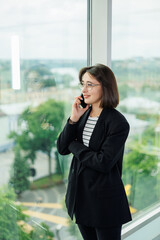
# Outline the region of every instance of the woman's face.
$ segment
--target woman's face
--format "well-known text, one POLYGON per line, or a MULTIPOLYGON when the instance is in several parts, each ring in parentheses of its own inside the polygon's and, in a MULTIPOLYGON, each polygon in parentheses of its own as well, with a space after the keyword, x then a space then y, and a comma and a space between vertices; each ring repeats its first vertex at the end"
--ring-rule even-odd
POLYGON ((87 72, 83 75, 82 80, 82 84, 84 87, 82 88, 82 92, 84 97, 85 103, 99 106, 101 102, 103 91, 102 92, 102 87, 100 83, 100 82, 97 81, 92 75, 87 72), (88 89, 87 87, 88 85, 88 89))

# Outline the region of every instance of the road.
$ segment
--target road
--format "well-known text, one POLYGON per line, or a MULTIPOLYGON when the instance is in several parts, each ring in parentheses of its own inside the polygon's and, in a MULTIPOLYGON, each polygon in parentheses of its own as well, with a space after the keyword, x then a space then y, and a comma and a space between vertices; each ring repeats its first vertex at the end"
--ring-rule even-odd
MULTIPOLYGON (((68 214, 66 212, 63 208, 59 208, 52 206, 51 208, 47 206, 47 207, 42 206, 42 207, 38 206, 37 202, 40 201, 47 204, 52 203, 56 203, 60 204, 64 203, 64 198, 66 190, 65 184, 62 184, 55 187, 43 190, 36 190, 32 191, 28 190, 24 192, 19 200, 21 202, 30 203, 34 203, 30 206, 27 206, 27 210, 29 210, 32 215, 29 222, 30 225, 39 227, 41 222, 45 222, 55 234, 59 234, 59 239, 57 236, 56 240, 76 240, 76 237, 71 236, 65 224, 68 218, 68 214)), ((10 151, 0 153, 0 187, 8 183, 13 162, 14 158, 14 154, 12 150, 8 150, 10 151)), ((37 174, 32 180, 48 175, 48 163, 46 155, 40 152, 37 154, 37 158, 34 165, 31 167, 35 167, 37 174)), ((52 172, 54 172, 54 160, 52 163, 52 172)))
POLYGON ((28 203, 34 203, 30 205, 32 206, 27 207, 27 210, 29 210, 29 214, 31 213, 33 214, 30 218, 29 224, 33 226, 38 226, 43 222, 45 222, 56 235, 59 234, 59 238, 55 238, 58 240, 76 240, 76 238, 72 236, 71 236, 67 228, 68 220, 68 215, 64 209, 63 207, 59 207, 64 204, 64 197, 66 189, 65 184, 62 184, 55 187, 49 189, 41 190, 36 190, 32 191, 28 190, 24 192, 19 200, 23 205, 23 202, 28 203), (49 203, 44 205, 46 205, 46 207, 40 206, 44 204, 43 203, 49 203), (41 198, 41 203, 37 205, 37 203, 41 198), (55 203, 59 203, 56 206, 55 203), (50 204, 53 203, 55 204, 50 204))

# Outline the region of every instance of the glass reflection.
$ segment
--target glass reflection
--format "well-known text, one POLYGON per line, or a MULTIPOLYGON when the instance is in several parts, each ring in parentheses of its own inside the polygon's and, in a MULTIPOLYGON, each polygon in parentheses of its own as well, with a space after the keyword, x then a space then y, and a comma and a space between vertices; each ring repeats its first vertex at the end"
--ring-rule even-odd
POLYGON ((138 213, 155 204, 160 200, 160 190, 159 192, 160 178, 159 166, 160 160, 160 144, 159 139, 160 135, 160 131, 159 127, 160 123, 160 81, 159 76, 160 70, 160 53, 158 43, 160 36, 156 29, 157 24, 160 23, 159 11, 160 3, 156 1, 154 2, 149 0, 140 2, 136 1, 128 1, 124 0, 120 2, 115 0, 113 2, 113 17, 112 68, 117 77, 120 94, 120 103, 119 108, 125 115, 131 125, 130 136, 126 148, 123 170, 123 178, 126 185, 126 189, 128 196, 132 213, 138 213))
POLYGON ((62 127, 71 107, 71 103, 79 91, 77 86, 78 70, 86 64, 87 14, 87 4, 85 0, 72 1, 39 1, 35 0, 30 2, 24 0, 16 5, 14 1, 10 0, 9 2, 2 1, 0 12, 0 40, 1 44, 0 49, 0 121, 1 128, 0 141, 0 172, 1 176, 0 183, 0 230, 0 239, 29 240, 44 239, 75 239, 76 237, 71 224, 68 220, 63 201, 66 188, 66 182, 70 157, 65 157, 65 159, 57 154, 56 147, 56 138, 62 127), (20 66, 20 75, 18 70, 20 66))

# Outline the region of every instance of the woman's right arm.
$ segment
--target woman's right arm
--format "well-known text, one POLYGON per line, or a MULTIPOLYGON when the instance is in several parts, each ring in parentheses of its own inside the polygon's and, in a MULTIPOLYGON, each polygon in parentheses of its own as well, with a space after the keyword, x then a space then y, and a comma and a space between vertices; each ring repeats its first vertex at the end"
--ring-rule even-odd
POLYGON ((68 149, 68 147, 72 141, 74 141, 77 137, 77 128, 78 122, 81 116, 85 113, 89 106, 88 104, 86 107, 87 108, 81 108, 80 105, 81 104, 80 99, 81 97, 79 96, 77 97, 76 97, 74 102, 72 106, 72 112, 71 116, 68 120, 63 130, 59 136, 57 142, 57 146, 58 152, 62 155, 66 155, 70 153, 70 152, 68 149))

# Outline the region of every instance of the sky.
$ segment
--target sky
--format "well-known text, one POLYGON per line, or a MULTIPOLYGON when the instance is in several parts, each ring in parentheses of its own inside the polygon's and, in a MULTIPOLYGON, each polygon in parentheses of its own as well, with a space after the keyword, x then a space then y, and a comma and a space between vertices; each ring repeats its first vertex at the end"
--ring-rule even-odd
POLYGON ((132 57, 143 57, 147 58, 154 57, 160 57, 160 0, 113 0, 112 9, 113 7, 112 24, 113 27, 112 32, 112 55, 113 59, 124 59, 132 57))
MULTIPOLYGON (((19 35, 20 51, 21 58, 33 59, 37 58, 56 59, 86 59, 87 51, 87 0, 18 0, 1 0, 0 17, 0 59, 6 58, 7 59, 11 57, 11 39, 13 35, 19 35)), ((142 56, 143 57, 160 57, 160 32, 159 28, 160 24, 160 0, 113 0, 112 29, 112 59, 123 59, 142 56)))
POLYGON ((87 9, 86 0, 23 0, 19 1, 15 0, 1 0, 0 17, 0 58, 6 58, 10 57, 11 48, 10 44, 12 35, 19 35, 21 58, 48 58, 46 59, 67 58, 86 59, 87 45, 86 37, 87 35, 87 9))

